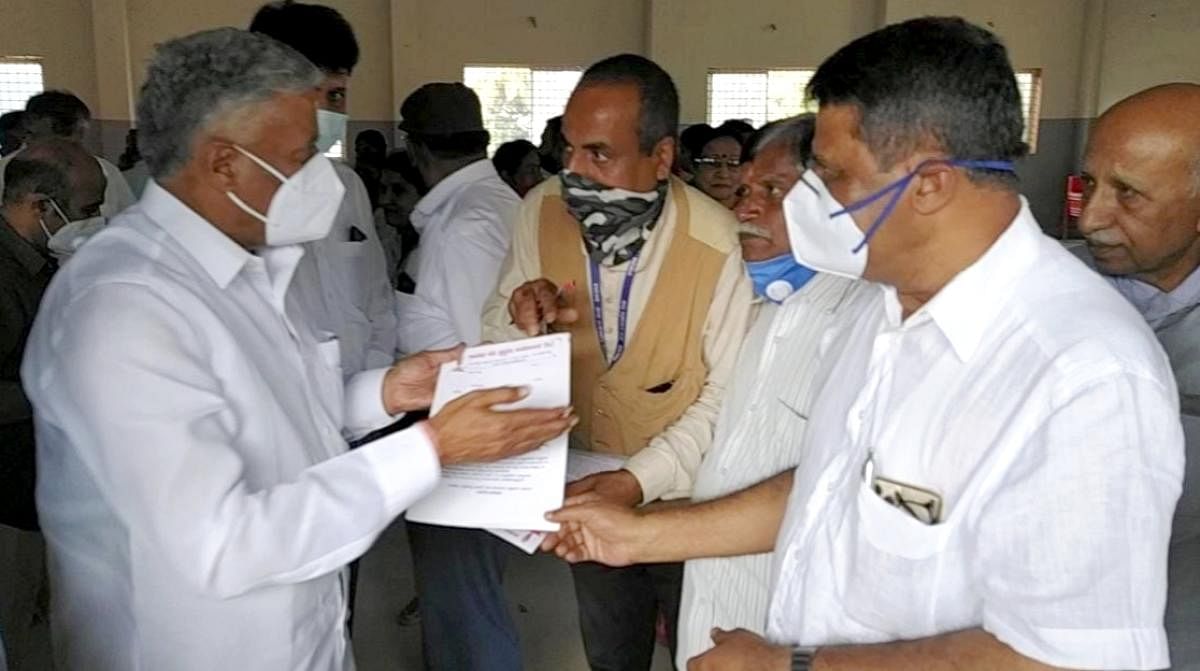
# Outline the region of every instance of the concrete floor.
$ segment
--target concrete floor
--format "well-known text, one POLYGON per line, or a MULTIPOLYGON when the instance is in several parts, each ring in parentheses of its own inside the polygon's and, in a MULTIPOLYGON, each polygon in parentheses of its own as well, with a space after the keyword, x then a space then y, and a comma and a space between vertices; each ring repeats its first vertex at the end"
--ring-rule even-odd
MULTIPOLYGON (((419 671, 422 667, 419 626, 398 626, 396 616, 414 594, 411 561, 403 523, 399 522, 386 531, 363 559, 358 590, 354 643, 358 671, 419 671)), ((520 631, 526 667, 530 671, 586 671, 587 667, 580 637, 572 582, 567 566, 553 557, 539 554, 525 558, 514 558, 509 565, 506 586, 520 631)), ((47 627, 40 623, 18 643, 20 650, 10 647, 18 641, 10 640, 9 671, 47 671, 51 668, 47 627)), ((672 668, 667 651, 659 646, 651 671, 668 671, 672 668)), ((0 537, 0 557, 8 561, 0 562, 0 573, 6 573, 13 567, 12 556, 7 552, 8 536, 0 537)))

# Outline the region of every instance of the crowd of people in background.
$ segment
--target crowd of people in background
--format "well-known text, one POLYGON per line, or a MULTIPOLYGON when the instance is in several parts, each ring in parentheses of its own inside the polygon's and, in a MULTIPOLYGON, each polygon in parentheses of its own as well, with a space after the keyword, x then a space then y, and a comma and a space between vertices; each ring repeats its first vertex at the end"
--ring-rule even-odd
MULTIPOLYGON (((625 53, 592 64, 539 138, 504 141, 493 153, 478 94, 460 82, 427 82, 399 107, 401 147, 376 128, 355 135, 351 161, 327 161, 323 153, 346 138, 348 92, 360 55, 352 27, 332 7, 278 1, 264 6, 246 24, 169 40, 154 56, 117 164, 86 150, 93 117, 69 91, 46 90, 0 120, 0 523, 41 535, 11 568, 2 606, 24 618, 51 618, 58 669, 353 669, 350 629, 358 560, 382 531, 436 484, 442 466, 521 454, 568 430, 572 448, 619 455, 625 466, 569 483, 544 550, 570 561, 587 664, 596 671, 646 671, 660 639, 680 669, 1200 669, 1200 454, 1185 455, 1200 409, 1200 84, 1158 85, 1113 105, 1093 125, 1083 162, 1085 244, 1072 252, 1044 233, 1021 195, 1016 163, 1026 156, 1019 95, 1005 48, 993 33, 958 18, 920 18, 886 27, 846 44, 817 69, 808 91, 821 110, 754 126, 739 119, 682 127, 673 79, 649 58, 625 53), (501 411, 521 389, 477 391, 427 417, 436 370, 472 344, 516 340, 549 332, 571 333, 571 408, 501 411)), ((408 523, 417 594, 402 615, 420 626, 426 668, 441 671, 522 669, 521 643, 502 588, 505 570, 521 553, 486 531, 408 523)))

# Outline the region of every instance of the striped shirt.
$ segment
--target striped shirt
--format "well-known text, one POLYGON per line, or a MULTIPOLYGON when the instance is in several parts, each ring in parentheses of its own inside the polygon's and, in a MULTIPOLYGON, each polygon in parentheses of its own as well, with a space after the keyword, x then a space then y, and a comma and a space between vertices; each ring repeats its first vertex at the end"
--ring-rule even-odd
MULTIPOLYGON (((743 489, 778 473, 795 467, 801 460, 805 427, 814 391, 820 387, 846 338, 843 333, 875 293, 868 284, 820 273, 781 305, 763 303, 740 352, 733 379, 716 424, 714 444, 698 469, 692 499, 707 500, 743 489)), ((679 626, 678 668, 684 668, 688 659, 712 647, 709 631, 715 626, 764 632, 771 575, 771 553, 735 557, 698 559, 686 562, 679 626)))

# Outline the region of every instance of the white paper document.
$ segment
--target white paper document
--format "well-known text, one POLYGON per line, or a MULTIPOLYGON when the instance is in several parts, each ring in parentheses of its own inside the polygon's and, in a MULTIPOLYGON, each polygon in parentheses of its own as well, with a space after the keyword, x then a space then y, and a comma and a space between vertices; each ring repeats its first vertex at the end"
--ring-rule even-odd
MULTIPOLYGON (((596 473, 620 469, 624 464, 626 458, 615 455, 572 449, 568 451, 568 456, 565 481, 569 483, 596 473)), ((516 546, 528 554, 533 554, 547 534, 543 531, 503 529, 485 529, 490 533, 516 546)))
MULTIPOLYGON (((490 463, 459 464, 443 468, 441 481, 432 493, 409 508, 406 516, 411 521, 445 526, 553 531, 558 526, 544 519, 545 513, 561 506, 563 499, 563 485, 567 463, 567 438, 565 434, 526 454, 490 463)), ((505 343, 467 348, 459 363, 444 364, 440 371, 431 411, 434 416, 449 402, 472 391, 507 386, 524 386, 530 388, 530 395, 511 408, 563 408, 570 404, 570 335, 563 333, 505 343)))

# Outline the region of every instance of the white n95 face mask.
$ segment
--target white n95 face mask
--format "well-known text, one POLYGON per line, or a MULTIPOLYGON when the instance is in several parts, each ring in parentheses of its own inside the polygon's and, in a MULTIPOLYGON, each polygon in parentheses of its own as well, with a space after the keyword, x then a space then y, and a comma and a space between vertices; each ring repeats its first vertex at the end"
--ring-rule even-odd
POLYGON ((105 227, 107 220, 103 215, 71 221, 52 198, 48 201, 62 221, 66 223, 51 235, 43 220, 39 220, 42 230, 47 236, 47 247, 50 255, 58 261, 60 265, 64 263, 86 242, 93 236, 105 227))
POLYGON ((788 235, 794 258, 802 265, 818 271, 855 279, 861 278, 866 267, 867 251, 863 233, 848 213, 833 217, 832 213, 845 212, 845 208, 832 196, 819 176, 810 169, 803 174, 786 196, 783 205, 788 235))
POLYGON ((282 246, 303 243, 323 238, 329 233, 346 190, 329 160, 320 153, 315 153, 292 177, 287 177, 264 160, 240 146, 234 145, 236 149, 280 181, 281 185, 272 197, 266 216, 257 211, 232 192, 227 192, 227 196, 241 209, 265 224, 265 238, 267 246, 282 246))
POLYGON ((331 111, 318 108, 317 113, 318 132, 317 149, 322 155, 340 141, 344 142, 348 118, 346 114, 331 111))
POLYGON ((945 158, 924 160, 911 171, 874 192, 846 206, 841 205, 832 195, 819 176, 811 169, 805 172, 786 196, 783 204, 788 233, 793 253, 799 263, 814 270, 856 279, 862 278, 867 266, 869 241, 895 209, 908 186, 926 165, 940 163, 961 168, 1002 172, 1016 172, 1012 161, 1004 159, 989 160, 945 158), (864 209, 877 201, 884 201, 884 208, 865 232, 858 227, 850 213, 864 209))

